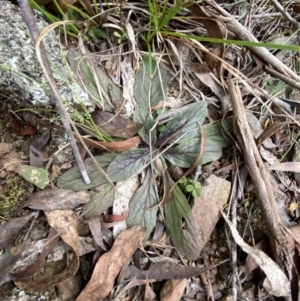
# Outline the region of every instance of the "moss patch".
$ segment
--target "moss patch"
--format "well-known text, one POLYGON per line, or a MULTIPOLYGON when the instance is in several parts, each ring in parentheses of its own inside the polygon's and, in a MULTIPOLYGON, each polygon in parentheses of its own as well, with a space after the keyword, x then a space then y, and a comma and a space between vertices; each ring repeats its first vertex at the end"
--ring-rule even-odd
POLYGON ((7 180, 6 184, 4 188, 4 193, 0 198, 0 217, 5 219, 11 217, 12 213, 17 210, 19 206, 20 200, 24 198, 28 193, 25 188, 25 182, 21 177, 17 176, 13 176, 7 180))

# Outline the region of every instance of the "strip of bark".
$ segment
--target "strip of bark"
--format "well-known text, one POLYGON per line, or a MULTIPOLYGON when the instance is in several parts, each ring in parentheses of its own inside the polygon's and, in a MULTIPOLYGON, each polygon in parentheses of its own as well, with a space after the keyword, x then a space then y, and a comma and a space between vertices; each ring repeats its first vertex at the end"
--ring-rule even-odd
POLYGON ((234 84, 232 80, 228 80, 228 84, 229 92, 232 104, 234 115, 234 133, 244 158, 244 160, 251 178, 262 213, 264 220, 266 224, 273 257, 277 263, 286 273, 289 279, 291 279, 292 260, 286 246, 287 238, 284 233, 277 205, 268 173, 264 165, 258 150, 250 127, 248 123, 240 91, 238 86, 234 84))

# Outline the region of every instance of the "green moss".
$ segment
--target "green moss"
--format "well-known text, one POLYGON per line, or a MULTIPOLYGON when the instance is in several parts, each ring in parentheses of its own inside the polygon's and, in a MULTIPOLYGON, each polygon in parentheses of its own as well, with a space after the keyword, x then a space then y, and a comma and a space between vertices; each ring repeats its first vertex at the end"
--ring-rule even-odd
POLYGON ((0 198, 0 216, 3 218, 9 218, 14 211, 18 208, 21 197, 25 197, 23 196, 28 193, 25 189, 24 181, 21 177, 17 176, 13 176, 7 180, 6 184, 4 188, 4 193, 0 198))

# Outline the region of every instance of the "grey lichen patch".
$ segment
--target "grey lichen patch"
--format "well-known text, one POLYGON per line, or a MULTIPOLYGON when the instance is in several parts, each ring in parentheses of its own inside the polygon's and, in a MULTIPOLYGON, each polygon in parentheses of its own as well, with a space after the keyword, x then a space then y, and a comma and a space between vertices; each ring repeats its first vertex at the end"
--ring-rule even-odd
MULTIPOLYGON (((0 0, 0 79, 0 86, 1 96, 5 96, 25 105, 31 104, 35 106, 52 104, 50 88, 37 59, 34 46, 28 29, 22 18, 19 8, 8 1, 0 0)), ((58 38, 55 31, 51 31, 43 40, 44 45, 51 65, 60 95, 64 102, 70 105, 81 102, 87 107, 94 107, 87 94, 74 79, 75 77, 70 75, 70 68, 66 64, 66 50, 61 48, 58 42, 58 38)), ((35 11, 35 15, 38 27, 41 32, 48 25, 41 14, 35 11)))

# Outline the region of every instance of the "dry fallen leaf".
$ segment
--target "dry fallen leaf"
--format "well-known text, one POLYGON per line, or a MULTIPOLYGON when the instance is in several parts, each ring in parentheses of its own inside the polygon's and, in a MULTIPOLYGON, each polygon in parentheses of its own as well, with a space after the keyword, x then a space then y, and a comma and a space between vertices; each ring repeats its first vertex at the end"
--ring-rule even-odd
POLYGON ((2 278, 12 270, 15 264, 21 257, 21 255, 25 248, 25 246, 24 244, 20 244, 18 245, 13 247, 9 249, 6 253, 1 255, 0 258, 0 279, 2 278))
POLYGON ((107 296, 113 288, 114 282, 116 277, 124 265, 132 256, 138 247, 139 243, 144 239, 146 233, 146 229, 140 226, 136 226, 132 228, 123 232, 119 235, 110 251, 101 256, 94 269, 92 277, 90 281, 82 292, 76 300, 77 301, 96 301, 107 296))
POLYGON ((46 261, 46 258, 50 252, 54 249, 58 242, 59 238, 55 229, 51 228, 48 235, 47 242, 44 246, 43 250, 40 255, 38 259, 33 264, 29 266, 24 270, 20 272, 13 273, 12 275, 16 280, 16 278, 20 279, 29 277, 33 275, 39 271, 43 266, 46 261))
POLYGON ((71 190, 65 189, 56 189, 52 190, 47 190, 39 191, 36 193, 32 194, 28 200, 23 207, 28 207, 33 209, 46 210, 62 210, 73 209, 77 207, 78 205, 88 203, 90 199, 90 195, 88 191, 83 190, 75 193, 71 190))
POLYGON ((14 218, 10 219, 10 221, 5 224, 0 225, 0 248, 1 248, 10 242, 20 230, 28 221, 30 219, 36 214, 34 212, 26 216, 18 218, 14 218))
POLYGON ((101 128, 105 133, 111 136, 124 138, 128 138, 133 136, 139 132, 139 131, 143 126, 142 124, 129 120, 131 119, 122 118, 121 116, 117 115, 105 111, 99 110, 95 110, 92 115, 92 118, 95 124, 101 128))
POLYGON ((173 279, 178 279, 189 278, 194 277, 208 270, 210 268, 200 267, 196 267, 186 266, 174 263, 166 262, 164 263, 152 264, 148 270, 144 271, 139 269, 134 266, 129 266, 124 274, 124 278, 127 279, 133 277, 140 279, 155 279, 158 281, 173 279))
POLYGON ((236 243, 241 247, 243 251, 252 256, 266 275, 269 281, 270 290, 267 292, 277 297, 282 296, 290 296, 290 283, 283 271, 280 268, 272 259, 263 252, 259 250, 252 247, 244 242, 236 229, 223 212, 222 213, 223 217, 229 226, 233 237, 236 243))
POLYGON ((77 230, 77 225, 76 218, 72 210, 55 210, 53 211, 46 211, 44 212, 51 227, 55 229, 65 243, 69 245, 73 250, 75 254, 66 267, 63 271, 58 274, 52 276, 40 277, 36 280, 31 278, 21 279, 15 279, 14 282, 16 286, 28 293, 32 293, 37 291, 42 290, 48 287, 62 282, 70 278, 77 272, 79 265, 79 240, 77 230))
POLYGON ((228 181, 212 174, 207 180, 207 184, 201 188, 201 196, 194 199, 194 205, 192 210, 195 221, 198 228, 198 233, 201 233, 200 239, 201 249, 206 245, 211 236, 211 234, 215 227, 221 215, 220 213, 228 200, 230 192, 231 183, 228 181))
POLYGON ((160 300, 163 301, 180 301, 181 299, 181 297, 187 284, 187 280, 185 279, 172 279, 165 282, 163 287, 160 293, 160 300))
MULTIPOLYGON (((81 137, 83 141, 86 145, 94 147, 98 149, 104 150, 121 152, 132 148, 138 146, 141 141, 141 139, 138 135, 134 137, 126 140, 115 142, 104 142, 95 140, 85 137, 81 137)), ((77 134, 74 133, 74 137, 78 140, 79 140, 77 134)))

